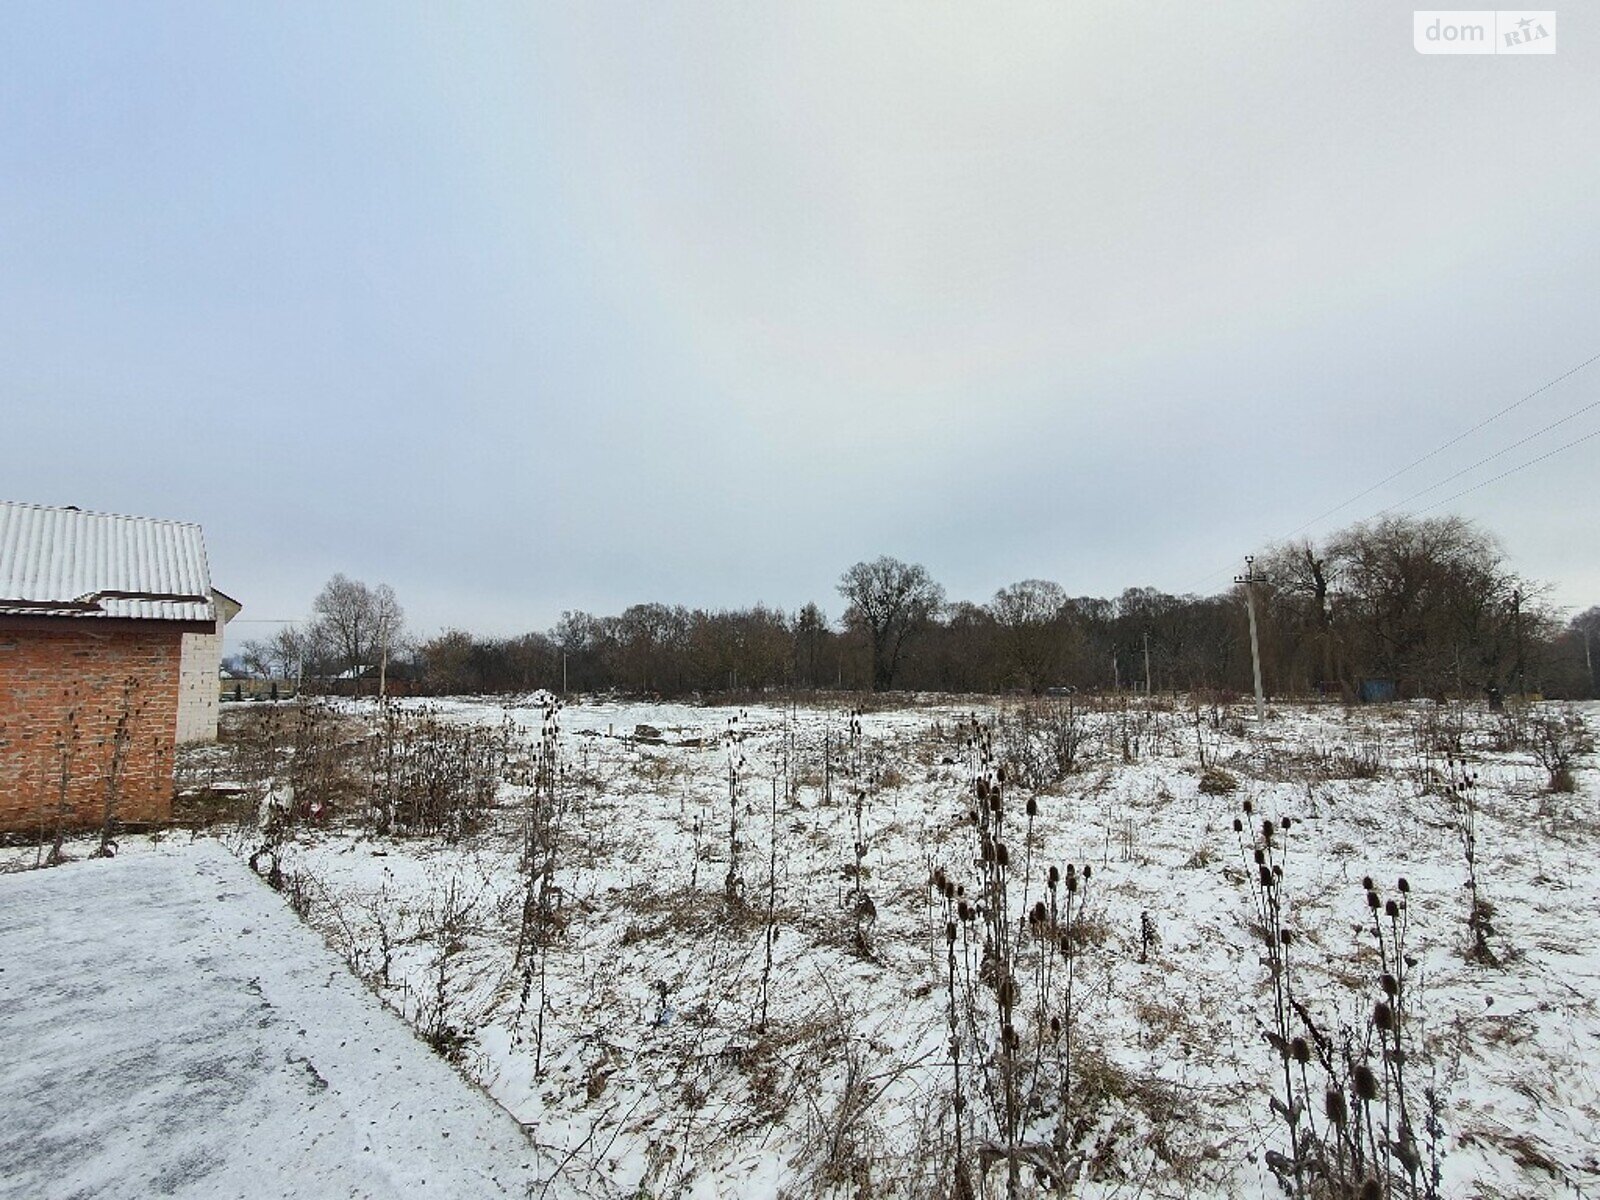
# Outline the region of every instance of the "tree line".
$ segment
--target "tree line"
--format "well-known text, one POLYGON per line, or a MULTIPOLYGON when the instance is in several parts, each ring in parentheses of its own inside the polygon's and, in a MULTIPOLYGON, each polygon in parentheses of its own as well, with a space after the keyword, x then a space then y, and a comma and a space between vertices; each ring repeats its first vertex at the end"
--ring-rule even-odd
MULTIPOLYGON (((1137 586, 1114 597, 1073 596, 1057 582, 1027 579, 999 589, 987 604, 950 600, 924 567, 885 557, 852 565, 839 579, 837 619, 813 602, 791 613, 763 606, 722 611, 642 602, 611 616, 568 610, 551 630, 488 638, 454 628, 423 639, 405 638, 402 612, 391 591, 336 576, 313 603, 314 621, 244 648, 245 669, 275 678, 370 679, 381 655, 389 660, 388 674, 415 690, 437 693, 511 693, 539 689, 685 696, 775 689, 1042 693, 1056 689, 1248 692, 1252 684, 1244 586, 1211 595, 1175 595, 1137 586)), ((1271 547, 1258 558, 1255 590, 1263 674, 1270 693, 1354 698, 1373 681, 1402 698, 1537 693, 1553 697, 1596 696, 1600 606, 1564 622, 1546 600, 1547 589, 1512 572, 1495 537, 1466 519, 1393 517, 1352 526, 1327 537, 1271 547)))

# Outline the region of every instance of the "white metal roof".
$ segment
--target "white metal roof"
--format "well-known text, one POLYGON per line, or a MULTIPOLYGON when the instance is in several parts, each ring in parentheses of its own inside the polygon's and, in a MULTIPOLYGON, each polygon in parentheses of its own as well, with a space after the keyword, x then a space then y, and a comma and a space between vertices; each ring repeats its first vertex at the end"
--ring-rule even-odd
POLYGON ((80 511, 76 509, 0 501, 0 614, 210 622, 216 618, 201 527, 190 523, 80 511))

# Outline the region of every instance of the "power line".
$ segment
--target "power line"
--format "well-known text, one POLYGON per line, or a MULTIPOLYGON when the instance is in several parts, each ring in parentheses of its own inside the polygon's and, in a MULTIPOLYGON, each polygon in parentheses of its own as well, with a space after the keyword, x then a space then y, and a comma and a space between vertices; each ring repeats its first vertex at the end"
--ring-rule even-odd
POLYGON ((1593 431, 1537 457, 1463 490, 1445 499, 1418 511, 1415 515, 1420 515, 1449 503, 1481 488, 1519 472, 1590 439, 1600 436, 1600 428, 1593 431))
POLYGON ((1306 522, 1279 540, 1286 541, 1328 517, 1376 491, 1487 426, 1600 359, 1600 352, 1532 391, 1371 486, 1306 522))
MULTIPOLYGON (((1452 502, 1492 484, 1562 453, 1578 445, 1600 436, 1600 429, 1596 429, 1587 434, 1581 436, 1505 471, 1462 490, 1433 504, 1419 510, 1411 515, 1420 516, 1452 502)), ((1429 491, 1445 482, 1450 481, 1447 479, 1424 490, 1424 492, 1429 491)), ((1538 436, 1536 433, 1516 444, 1517 446, 1526 441, 1538 436)), ((1391 511, 1395 506, 1391 506, 1391 508, 1382 510, 1377 515, 1391 511)), ((1502 450, 1489 458, 1497 457, 1506 451, 1502 450)), ((1587 406, 1591 408, 1600 405, 1599 401, 1594 405, 1587 406)), ((1564 423, 1568 418, 1563 418, 1563 421, 1555 424, 1564 423)), ((1208 579, 1214 577, 1215 571, 1212 576, 1205 577, 1208 579)), ((1514 448, 1514 447, 1506 447, 1506 450, 1514 448)), ((1242 581, 1237 576, 1236 581, 1242 581)), ((1572 416, 1580 415, 1575 412, 1572 416)), ((1464 472, 1457 472, 1457 475, 1464 473, 1464 472)), ((1457 476, 1451 476, 1452 480, 1457 476)), ((1419 492, 1415 495, 1424 494, 1419 492)), ((1541 433, 1547 431, 1542 429, 1541 433)), ((1547 428, 1553 428, 1553 425, 1547 428)), ((1481 465, 1480 463, 1473 466, 1481 465)), ((1587 411, 1587 409, 1579 411, 1587 411)), ((1474 468, 1466 468, 1470 470, 1474 468)))
POLYGON ((1538 430, 1458 471, 1379 511, 1378 516, 1394 511, 1416 499, 1442 486, 1531 441, 1579 416, 1600 406, 1599 399, 1538 430))
MULTIPOLYGON (((1580 371, 1600 360, 1599 352, 1528 393, 1379 481, 1309 520, 1275 541, 1285 542, 1345 508, 1378 490, 1491 424, 1580 371)), ((1495 453, 1400 502, 1404 504, 1452 480, 1599 405, 1600 401, 1596 402, 1495 453)), ((1229 570, 1228 566, 1221 566, 1186 587, 1184 592, 1190 592, 1229 570)), ((1523 468, 1518 467, 1421 511, 1427 511, 1523 468)), ((1587 437, 1557 449, 1553 454, 1577 444, 1587 437)), ((1532 465, 1543 458, 1532 460, 1522 466, 1532 465)), ((1387 512, 1397 505, 1379 511, 1387 512)))

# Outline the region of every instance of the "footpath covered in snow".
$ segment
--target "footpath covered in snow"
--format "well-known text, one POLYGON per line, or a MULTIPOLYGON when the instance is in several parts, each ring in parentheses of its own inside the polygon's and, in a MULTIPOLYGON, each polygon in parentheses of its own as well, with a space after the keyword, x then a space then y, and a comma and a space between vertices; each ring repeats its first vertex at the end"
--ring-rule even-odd
POLYGON ((219 844, 203 842, 0 877, 0 1197, 172 1196, 481 1197, 525 1195, 533 1178, 532 1155, 516 1123, 415 1038, 410 1029, 357 983, 317 936, 219 844))

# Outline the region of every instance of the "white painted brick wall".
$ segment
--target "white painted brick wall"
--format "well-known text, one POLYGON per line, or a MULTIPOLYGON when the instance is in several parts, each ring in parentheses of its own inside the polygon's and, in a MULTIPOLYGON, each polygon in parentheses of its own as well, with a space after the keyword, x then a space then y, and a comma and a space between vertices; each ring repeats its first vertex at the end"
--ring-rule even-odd
POLYGON ((217 632, 204 634, 188 633, 182 636, 176 740, 179 745, 195 742, 214 740, 217 736, 220 694, 219 671, 223 643, 222 624, 219 620, 217 632))

